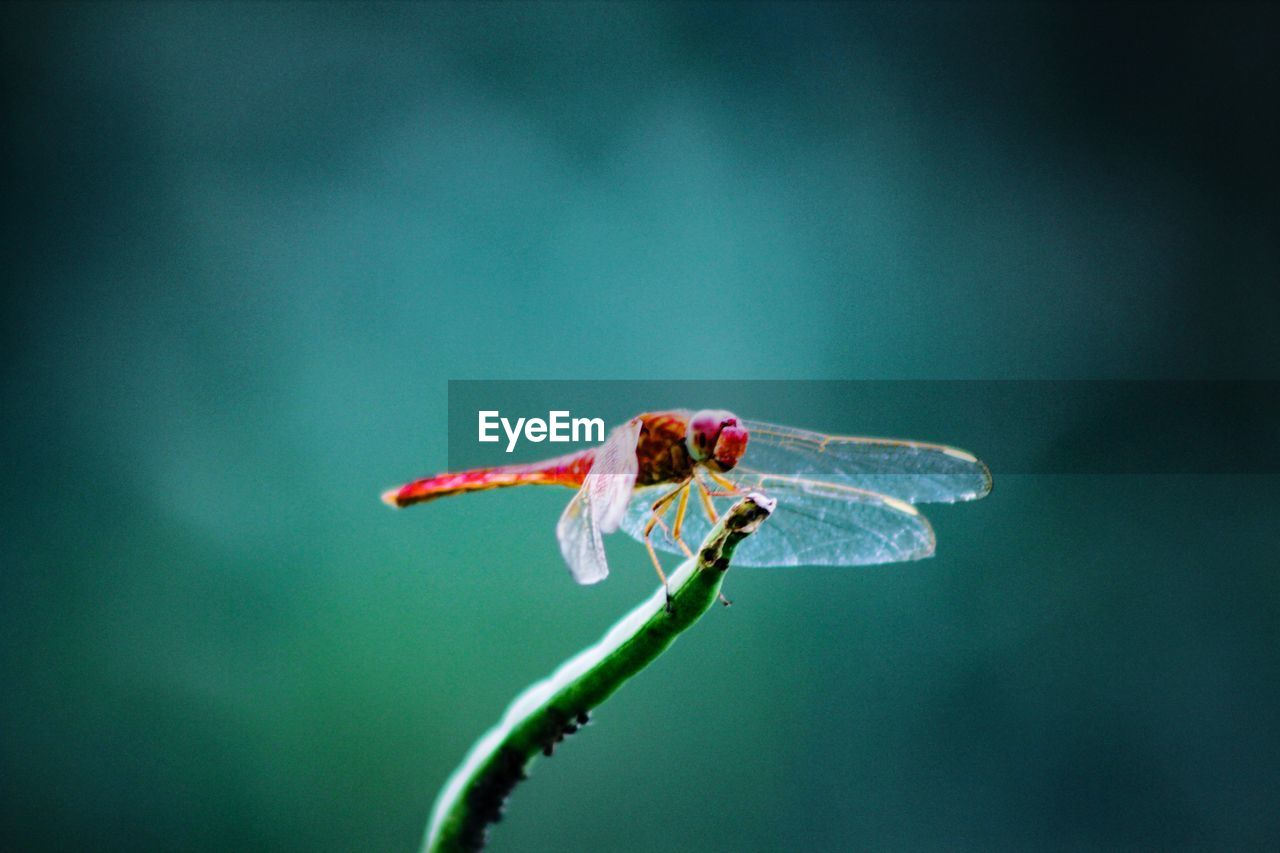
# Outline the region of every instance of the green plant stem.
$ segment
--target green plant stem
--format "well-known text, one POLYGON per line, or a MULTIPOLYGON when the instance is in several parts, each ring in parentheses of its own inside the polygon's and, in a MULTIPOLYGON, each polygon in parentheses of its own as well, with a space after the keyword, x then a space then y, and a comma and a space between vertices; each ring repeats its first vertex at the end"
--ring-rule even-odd
POLYGON ((500 819, 505 799, 524 776, 527 766, 540 752, 549 756, 557 743, 586 723, 589 713, 663 652, 679 634, 695 623, 717 599, 734 548, 772 512, 774 501, 754 493, 740 500, 720 518, 694 556, 684 562, 669 578, 670 604, 662 588, 623 618, 600 641, 566 661, 551 676, 530 686, 512 702, 499 724, 480 738, 447 782, 435 803, 422 848, 428 852, 482 849, 489 825, 500 819))

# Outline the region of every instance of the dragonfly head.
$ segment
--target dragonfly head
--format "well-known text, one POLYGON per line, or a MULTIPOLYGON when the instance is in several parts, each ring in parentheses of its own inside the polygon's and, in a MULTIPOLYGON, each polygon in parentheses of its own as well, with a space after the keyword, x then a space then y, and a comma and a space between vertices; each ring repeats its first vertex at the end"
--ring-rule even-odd
POLYGON ((694 461, 707 464, 721 471, 727 471, 733 468, 744 454, 748 440, 748 432, 736 416, 726 410, 702 410, 692 415, 686 435, 686 446, 694 461))

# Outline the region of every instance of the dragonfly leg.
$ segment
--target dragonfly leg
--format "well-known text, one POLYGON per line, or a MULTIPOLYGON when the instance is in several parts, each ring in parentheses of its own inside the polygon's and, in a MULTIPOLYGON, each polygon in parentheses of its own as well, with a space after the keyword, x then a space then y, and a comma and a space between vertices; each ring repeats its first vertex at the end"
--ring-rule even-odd
POLYGON ((737 493, 741 491, 736 484, 709 468, 704 468, 705 473, 718 485, 722 488, 737 493))
POLYGON ((685 540, 672 533, 668 527, 666 522, 658 518, 658 527, 662 528, 662 532, 667 534, 667 538, 671 540, 680 546, 681 551, 684 551, 686 557, 690 557, 694 556, 694 552, 690 551, 690 547, 685 544, 685 540))
POLYGON ((655 517, 654 521, 663 531, 667 537, 677 544, 682 550, 686 557, 693 557, 692 552, 684 542, 682 538, 675 537, 671 530, 663 519, 655 517))
MULTIPOLYGON (((687 483, 682 483, 674 489, 663 495, 654 502, 651 506, 651 512, 654 518, 660 519, 666 512, 672 501, 677 498, 685 487, 687 483)), ((646 536, 655 523, 651 522, 646 529, 646 536)), ((670 532, 663 523, 663 529, 670 539, 670 532)))
POLYGON ((652 515, 644 530, 644 542, 666 594, 668 611, 671 609, 671 597, 667 578, 651 541, 652 533, 655 526, 660 526, 666 536, 677 543, 687 556, 692 556, 692 552, 679 537, 678 530, 673 537, 672 531, 663 520, 662 516, 668 511, 673 501, 679 496, 681 512, 676 521, 678 526, 682 520, 684 507, 687 501, 688 487, 687 481, 655 501, 651 508, 652 515))
MULTIPOLYGON (((712 524, 717 523, 717 515, 712 496, 726 496, 725 492, 711 492, 700 479, 695 478, 703 508, 712 524)), ((731 606, 732 602, 720 592, 717 597, 725 607, 731 606)), ((732 487, 733 484, 719 478, 712 472, 708 470, 707 473, 718 483, 723 483, 732 487)))
POLYGON ((697 487, 702 506, 704 511, 713 526, 718 520, 718 514, 712 500, 712 494, 702 482, 698 479, 697 487))
POLYGON ((748 492, 739 485, 734 483, 716 472, 704 467, 702 470, 713 482, 721 488, 721 491, 712 491, 708 492, 709 496, 720 497, 736 497, 744 495, 748 492))
POLYGON ((666 597, 666 610, 671 611, 671 597, 667 578, 664 572, 651 540, 653 528, 660 523, 666 532, 666 525, 662 522, 661 515, 669 505, 672 494, 662 498, 653 505, 651 517, 644 530, 644 543, 656 571, 662 584, 666 597))
POLYGON ((683 545, 681 538, 681 533, 687 507, 690 489, 690 481, 686 481, 679 493, 680 497, 677 506, 671 534, 676 541, 682 545, 682 549, 688 553, 689 549, 683 545))
MULTIPOLYGON (((644 539, 644 543, 658 575, 661 581, 666 597, 666 609, 670 612, 672 608, 670 592, 667 579, 655 550, 650 539, 650 533, 653 525, 652 521, 647 527, 644 539)), ((653 520, 656 521, 656 516, 653 520)))

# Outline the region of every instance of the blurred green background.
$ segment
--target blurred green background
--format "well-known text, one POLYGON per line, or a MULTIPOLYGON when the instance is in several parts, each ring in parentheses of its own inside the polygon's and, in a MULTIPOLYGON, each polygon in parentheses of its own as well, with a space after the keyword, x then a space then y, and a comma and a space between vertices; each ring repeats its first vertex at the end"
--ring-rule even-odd
MULTIPOLYGON (((513 490, 392 513, 376 500, 381 489, 443 465, 448 378, 1277 378, 1280 33, 1275 6, 926 5, 142 4, 2 6, 4 504, 0 534, 0 806, 8 849, 411 849, 439 785, 514 694, 600 633, 655 585, 641 546, 615 536, 613 578, 596 588, 575 588, 560 563, 552 528, 568 493, 513 490)), ((492 850, 1054 849, 1105 846, 1273 849, 1280 840, 1280 605, 1276 476, 1006 476, 981 504, 933 510, 940 555, 924 563, 866 570, 735 571, 726 588, 736 607, 712 613, 517 790, 492 850)), ((819 424, 795 414, 796 425, 860 432, 858 411, 819 424)), ((1106 413, 1045 424, 1045 444, 1106 413)), ((994 455, 1008 438, 996 429, 970 449, 994 455)))

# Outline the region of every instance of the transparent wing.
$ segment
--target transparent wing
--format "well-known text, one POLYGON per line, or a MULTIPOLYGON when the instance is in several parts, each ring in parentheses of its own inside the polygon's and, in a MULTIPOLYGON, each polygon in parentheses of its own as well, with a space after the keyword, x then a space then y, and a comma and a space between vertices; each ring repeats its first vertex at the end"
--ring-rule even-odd
POLYGON ((617 530, 627 508, 638 472, 636 449, 642 421, 637 418, 614 429, 597 452, 592 466, 581 487, 567 506, 557 525, 557 536, 562 554, 574 579, 581 584, 593 584, 605 578, 609 572, 601 535, 617 530))
POLYGON ((725 476, 746 490, 763 484, 762 479, 778 475, 816 480, 890 496, 909 503, 954 502, 981 498, 991 491, 991 475, 986 465, 966 451, 941 445, 903 440, 830 435, 762 422, 744 421, 750 438, 742 462, 725 476))
MULTIPOLYGON (((804 478, 760 475, 756 488, 778 502, 768 524, 742 543, 735 554, 734 564, 747 566, 868 565, 919 559, 932 555, 936 542, 928 521, 909 503, 849 486, 804 478)), ((670 486, 655 486, 636 490, 622 524, 627 533, 641 542, 652 504, 670 486)), ((687 542, 700 543, 710 528, 709 522, 696 500, 690 500, 681 537, 687 542)), ((681 553, 677 544, 661 530, 655 530, 651 540, 656 548, 671 553, 681 553)))
POLYGON ((611 533, 617 529, 626 510, 638 473, 637 447, 643 422, 639 417, 615 428, 597 452, 591 469, 584 481, 583 488, 590 491, 592 504, 601 533, 611 533))
POLYGON ((566 507, 557 525, 557 537, 562 555, 575 581, 581 584, 593 584, 605 578, 609 573, 601 533, 593 512, 590 491, 583 485, 566 507))

